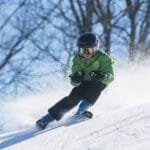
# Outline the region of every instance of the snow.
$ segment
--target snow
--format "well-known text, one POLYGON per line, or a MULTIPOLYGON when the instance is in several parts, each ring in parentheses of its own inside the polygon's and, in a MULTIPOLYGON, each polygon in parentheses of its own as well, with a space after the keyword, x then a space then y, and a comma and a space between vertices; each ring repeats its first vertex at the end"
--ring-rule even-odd
POLYGON ((116 70, 116 79, 103 93, 96 104, 90 109, 94 114, 93 118, 89 120, 77 123, 73 122, 68 122, 67 118, 75 112, 76 108, 70 112, 59 122, 55 122, 42 131, 38 131, 35 127, 34 124, 37 119, 47 112, 47 109, 68 93, 70 90, 70 86, 57 88, 57 96, 56 94, 56 90, 50 90, 49 92, 24 98, 18 101, 11 101, 1 104, 2 108, 0 111, 0 118, 2 118, 0 123, 2 127, 0 137, 0 149, 13 150, 22 150, 26 149, 37 150, 149 150, 150 148, 150 94, 149 90, 150 82, 150 69, 147 67, 134 66, 129 68, 128 66, 122 69, 116 70), (5 113, 9 111, 9 113, 5 113))
POLYGON ((7 133, 0 135, 0 148, 4 148, 7 150, 18 150, 22 149, 43 150, 50 150, 48 149, 57 150, 88 150, 86 149, 97 150, 101 149, 106 150, 136 150, 141 149, 148 150, 150 147, 150 115, 149 108, 150 110, 150 105, 142 105, 134 107, 113 112, 104 112, 94 117, 93 119, 73 124, 67 125, 67 123, 62 123, 59 127, 53 128, 49 127, 42 131, 37 131, 35 127, 27 129, 21 131, 17 131, 17 133, 7 133))

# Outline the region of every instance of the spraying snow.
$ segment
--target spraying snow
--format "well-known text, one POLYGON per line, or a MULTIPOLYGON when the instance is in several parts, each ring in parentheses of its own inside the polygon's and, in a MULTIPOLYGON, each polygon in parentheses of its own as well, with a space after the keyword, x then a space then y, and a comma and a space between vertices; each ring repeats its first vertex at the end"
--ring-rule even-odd
MULTIPOLYGON (((150 94, 149 90, 150 82, 150 69, 149 69, 147 64, 143 64, 145 65, 141 65, 127 66, 121 67, 118 65, 116 70, 115 73, 115 80, 102 94, 97 102, 91 109, 92 112, 96 115, 96 114, 100 114, 104 112, 117 111, 118 109, 122 109, 148 103, 150 103, 150 94)), ((63 84, 65 85, 57 88, 58 89, 53 89, 49 90, 49 92, 37 95, 29 96, 30 97, 25 97, 19 100, 8 101, 6 102, 1 102, 0 119, 1 133, 4 132, 9 132, 15 130, 21 129, 34 125, 35 121, 44 114, 46 113, 48 108, 53 105, 63 97, 67 95, 70 91, 72 87, 69 85, 63 84)))

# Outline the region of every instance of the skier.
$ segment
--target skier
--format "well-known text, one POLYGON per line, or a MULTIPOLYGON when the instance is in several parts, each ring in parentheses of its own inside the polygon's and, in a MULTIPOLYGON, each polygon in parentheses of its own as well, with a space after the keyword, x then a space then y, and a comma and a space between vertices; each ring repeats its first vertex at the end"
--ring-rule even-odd
POLYGON ((36 124, 39 128, 43 129, 51 122, 55 120, 59 121, 66 112, 67 112, 79 104, 79 107, 76 113, 76 115, 80 115, 86 113, 90 115, 87 110, 91 106, 95 103, 101 93, 106 87, 114 78, 113 67, 112 68, 113 63, 112 59, 107 55, 99 50, 100 48, 100 42, 96 34, 95 34, 91 32, 87 32, 80 35, 77 41, 77 46, 78 50, 76 55, 74 56, 72 68, 72 72, 70 76, 71 82, 72 85, 75 86, 72 90, 70 94, 62 99, 57 103, 55 105, 48 109, 48 113, 36 122, 36 124))

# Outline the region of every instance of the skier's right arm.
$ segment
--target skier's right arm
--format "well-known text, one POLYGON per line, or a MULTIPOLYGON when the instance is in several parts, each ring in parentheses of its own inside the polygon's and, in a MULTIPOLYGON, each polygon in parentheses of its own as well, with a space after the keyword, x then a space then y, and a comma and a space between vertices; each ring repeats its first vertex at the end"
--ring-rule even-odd
POLYGON ((74 57, 73 62, 73 64, 71 70, 72 72, 70 76, 69 76, 71 80, 71 84, 74 86, 79 86, 83 79, 83 72, 81 70, 80 64, 78 62, 76 57, 74 57))

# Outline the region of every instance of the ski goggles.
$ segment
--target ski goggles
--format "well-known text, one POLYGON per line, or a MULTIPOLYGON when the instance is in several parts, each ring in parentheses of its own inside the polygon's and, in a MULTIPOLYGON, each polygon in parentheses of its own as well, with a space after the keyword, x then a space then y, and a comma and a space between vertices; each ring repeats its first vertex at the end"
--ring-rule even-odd
POLYGON ((94 48, 79 48, 79 53, 80 55, 87 54, 93 54, 94 50, 94 48))

